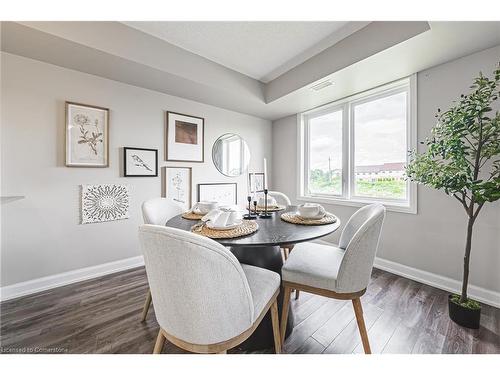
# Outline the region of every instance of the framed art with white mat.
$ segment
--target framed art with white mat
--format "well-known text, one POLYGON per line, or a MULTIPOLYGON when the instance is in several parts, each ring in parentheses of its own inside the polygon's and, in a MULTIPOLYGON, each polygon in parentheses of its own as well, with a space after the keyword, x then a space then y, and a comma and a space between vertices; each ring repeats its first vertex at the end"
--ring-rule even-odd
POLYGON ((219 203, 219 205, 237 205, 237 183, 204 183, 202 184, 198 184, 198 202, 203 201, 213 201, 219 203))
POLYGON ((66 102, 65 105, 66 118, 65 123, 65 164, 69 167, 109 167, 109 109, 95 106, 71 102, 66 102))
POLYGON ((164 183, 163 196, 172 200, 181 206, 186 211, 191 208, 192 198, 192 167, 175 167, 167 166, 163 168, 164 183))
POLYGON ((166 112, 166 140, 165 161, 204 162, 204 118, 172 112, 166 112))

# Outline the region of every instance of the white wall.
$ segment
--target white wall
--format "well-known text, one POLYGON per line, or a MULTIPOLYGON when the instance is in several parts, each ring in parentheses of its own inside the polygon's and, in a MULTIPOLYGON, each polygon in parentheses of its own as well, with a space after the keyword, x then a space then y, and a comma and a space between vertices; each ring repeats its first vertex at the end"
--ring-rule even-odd
POLYGON ((271 156, 271 125, 269 121, 97 77, 14 55, 2 53, 1 60, 1 195, 25 195, 25 199, 4 204, 1 208, 1 287, 37 278, 136 256, 140 254, 137 238, 137 226, 142 223, 140 205, 145 199, 161 195, 161 178, 120 178, 121 146, 159 148, 160 167, 166 165, 193 166, 193 200, 196 200, 196 184, 203 182, 238 182, 239 203, 244 203, 246 194, 246 177, 228 178, 220 174, 214 167, 211 157, 212 144, 222 133, 231 132, 239 134, 248 142, 252 154, 251 169, 262 169, 262 158, 271 156), (97 105, 110 108, 110 168, 68 168, 64 166, 64 104, 65 100, 97 105), (205 117, 205 160, 204 164, 164 162, 164 113, 168 110, 205 117), (79 225, 79 184, 114 183, 129 184, 131 196, 130 219, 113 222, 79 225))
MULTIPOLYGON (((448 197, 442 192, 418 186, 418 215, 392 212, 388 212, 378 253, 378 257, 418 269, 461 281, 466 224, 466 214, 460 204, 452 197, 448 197)), ((437 107, 446 108, 463 93, 467 92, 472 80, 480 71, 491 76, 496 64, 500 61, 500 46, 498 46, 418 73, 418 139, 423 141, 436 121, 434 117, 437 107)), ((471 266, 470 284, 500 293, 500 201, 484 207, 475 225, 471 266)), ((283 191, 292 198, 297 197, 296 155, 297 151, 297 129, 296 116, 290 116, 273 122, 273 190, 283 191)), ((326 208, 339 216, 344 224, 356 208, 337 205, 327 205, 326 208)), ((340 232, 340 231, 326 239, 333 242, 337 242, 340 232)))

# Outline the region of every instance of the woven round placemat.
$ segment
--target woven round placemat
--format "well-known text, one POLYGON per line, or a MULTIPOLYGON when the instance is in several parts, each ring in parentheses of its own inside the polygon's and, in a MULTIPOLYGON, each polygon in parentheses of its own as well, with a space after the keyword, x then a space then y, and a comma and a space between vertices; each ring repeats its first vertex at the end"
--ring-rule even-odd
MULTIPOLYGON (((271 206, 273 207, 268 206, 267 209, 268 212, 272 212, 284 210, 287 207, 280 205, 276 206, 271 206)), ((265 210, 265 206, 257 206, 256 208, 258 212, 264 212, 265 210)))
POLYGON ((189 211, 182 214, 182 218, 190 220, 199 220, 205 215, 201 214, 197 214, 192 212, 193 211, 189 211))
POLYGON ((337 221, 337 217, 330 213, 326 213, 324 217, 320 219, 305 219, 300 217, 298 213, 286 212, 281 215, 281 219, 287 222, 295 224, 306 225, 322 225, 334 223, 337 221))
POLYGON ((253 233, 258 230, 258 225, 255 221, 251 220, 243 220, 242 224, 237 227, 233 229, 225 230, 219 230, 211 229, 204 225, 200 228, 200 226, 193 225, 192 232, 214 239, 235 238, 245 236, 253 233))

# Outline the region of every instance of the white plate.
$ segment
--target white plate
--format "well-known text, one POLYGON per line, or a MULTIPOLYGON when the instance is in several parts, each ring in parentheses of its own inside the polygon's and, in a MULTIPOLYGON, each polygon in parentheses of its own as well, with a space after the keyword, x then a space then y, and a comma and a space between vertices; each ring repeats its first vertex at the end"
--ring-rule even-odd
POLYGON ((215 230, 228 230, 233 229, 237 227, 242 224, 242 220, 240 220, 235 223, 228 226, 224 226, 222 227, 216 226, 210 221, 207 222, 206 225, 209 228, 215 230))

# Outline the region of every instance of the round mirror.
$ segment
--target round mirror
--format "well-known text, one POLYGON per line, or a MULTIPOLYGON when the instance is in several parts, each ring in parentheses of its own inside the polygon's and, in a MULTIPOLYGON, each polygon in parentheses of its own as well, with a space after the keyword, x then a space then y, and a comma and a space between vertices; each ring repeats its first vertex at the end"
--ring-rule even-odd
POLYGON ((229 133, 223 135, 216 140, 213 146, 212 153, 212 158, 215 165, 219 172, 226 176, 235 177, 242 175, 247 170, 250 159, 250 152, 247 143, 238 135, 229 133))

